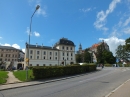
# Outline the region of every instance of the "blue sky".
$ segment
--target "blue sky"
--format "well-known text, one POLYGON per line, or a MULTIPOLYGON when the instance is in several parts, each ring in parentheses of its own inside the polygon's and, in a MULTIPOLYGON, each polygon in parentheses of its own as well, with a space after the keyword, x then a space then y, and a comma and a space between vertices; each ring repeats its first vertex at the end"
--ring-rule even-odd
POLYGON ((110 50, 114 53, 116 48, 119 44, 124 44, 126 38, 130 37, 130 0, 0 0, 0 14, 1 12, 0 19, 0 45, 12 46, 23 50, 25 49, 25 42, 28 42, 28 36, 30 24, 31 16, 33 13, 37 4, 41 5, 40 6, 40 9, 36 12, 32 19, 32 29, 30 43, 34 44, 38 43, 38 45, 52 46, 53 45, 61 38, 65 37, 74 42, 76 46, 76 50, 78 50, 79 45, 81 42, 83 49, 84 49, 89 47, 96 43, 100 42, 101 40, 105 40, 108 44, 110 46, 110 50))

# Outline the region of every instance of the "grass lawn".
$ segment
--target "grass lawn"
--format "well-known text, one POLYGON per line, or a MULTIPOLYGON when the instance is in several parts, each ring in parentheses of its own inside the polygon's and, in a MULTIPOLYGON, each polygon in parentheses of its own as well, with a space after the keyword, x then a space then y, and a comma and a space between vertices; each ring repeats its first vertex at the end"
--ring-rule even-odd
POLYGON ((8 74, 7 76, 8 72, 4 71, 0 71, 0 84, 6 83, 6 78, 8 78, 8 74))
POLYGON ((15 71, 13 72, 14 76, 20 80, 21 81, 30 81, 34 79, 34 77, 32 75, 32 70, 28 70, 28 80, 26 80, 26 70, 21 70, 19 71, 15 71))

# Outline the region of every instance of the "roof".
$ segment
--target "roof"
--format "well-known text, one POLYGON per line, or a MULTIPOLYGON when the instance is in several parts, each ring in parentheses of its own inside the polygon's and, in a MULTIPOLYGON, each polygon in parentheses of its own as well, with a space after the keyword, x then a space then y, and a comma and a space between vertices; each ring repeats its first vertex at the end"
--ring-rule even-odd
POLYGON ((67 39, 68 38, 61 38, 55 45, 55 46, 60 45, 64 45, 75 46, 75 45, 72 41, 67 39))
POLYGON ((20 50, 15 48, 14 47, 8 46, 7 46, 0 46, 0 49, 5 49, 16 50, 20 50))
MULTIPOLYGON (((29 48, 34 48, 38 49, 36 48, 41 49, 45 49, 54 50, 58 50, 58 49, 54 47, 47 46, 35 45, 31 45, 30 43, 29 48)), ((27 45, 26 43, 26 49, 27 47, 28 43, 27 45)))

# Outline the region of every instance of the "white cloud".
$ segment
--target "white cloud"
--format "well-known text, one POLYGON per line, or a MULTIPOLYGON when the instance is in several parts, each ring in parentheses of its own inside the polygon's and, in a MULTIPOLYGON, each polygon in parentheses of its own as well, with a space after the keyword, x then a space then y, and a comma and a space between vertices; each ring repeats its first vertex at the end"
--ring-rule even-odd
POLYGON ((130 27, 126 27, 128 28, 124 28, 123 31, 125 34, 130 34, 130 27))
POLYGON ((27 27, 26 32, 29 36, 29 34, 32 35, 32 33, 30 33, 30 31, 29 27, 27 27))
POLYGON ((116 37, 112 36, 114 37, 106 38, 107 39, 103 38, 99 38, 99 40, 104 40, 109 46, 110 50, 113 54, 115 57, 115 52, 117 51, 115 51, 120 44, 123 45, 125 44, 125 40, 124 39, 120 39, 116 37))
MULTIPOLYGON (((44 9, 40 7, 37 11, 38 16, 39 15, 43 15, 45 18, 47 15, 47 14, 45 10, 45 7, 44 9)), ((40 5, 40 4, 39 3, 39 5, 40 5)))
MULTIPOLYGON (((109 8, 106 10, 106 12, 103 11, 98 12, 96 21, 94 22, 94 25, 98 29, 104 30, 104 27, 106 23, 106 18, 107 18, 107 16, 111 13, 112 13, 114 9, 116 8, 116 4, 120 2, 120 0, 114 0, 110 3, 109 8)), ((105 29, 105 30, 107 30, 105 29)), ((106 28, 106 27, 105 27, 106 28)))
POLYGON ((12 47, 19 49, 20 49, 20 46, 17 44, 13 44, 12 47))
POLYGON ((3 38, 1 37, 0 37, 1 40, 3 38))
POLYGON ((38 37, 41 35, 39 33, 35 31, 34 34, 37 38, 38 37))
POLYGON ((30 31, 28 26, 26 32, 29 36, 30 31))
POLYGON ((6 43, 4 44, 0 44, 3 46, 12 46, 10 44, 6 43))
POLYGON ((85 13, 92 10, 90 9, 92 8, 86 8, 88 9, 81 8, 83 9, 78 9, 81 11, 85 13))
POLYGON ((23 49, 22 50, 25 54, 25 49, 23 49))
POLYGON ((20 49, 20 46, 17 44, 12 44, 12 45, 7 43, 3 44, 0 43, 0 45, 5 46, 11 46, 17 49, 20 49))
POLYGON ((124 24, 124 26, 127 26, 130 22, 130 17, 127 19, 126 20, 124 24))

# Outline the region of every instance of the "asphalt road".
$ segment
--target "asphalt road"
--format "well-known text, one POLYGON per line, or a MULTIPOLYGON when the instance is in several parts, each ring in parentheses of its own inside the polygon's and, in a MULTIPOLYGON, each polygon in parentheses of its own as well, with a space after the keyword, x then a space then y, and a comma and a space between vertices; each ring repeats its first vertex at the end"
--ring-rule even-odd
POLYGON ((103 97, 109 93, 120 85, 127 80, 130 79, 130 68, 126 68, 110 67, 109 68, 105 67, 103 70, 91 73, 90 73, 76 77, 69 79, 43 84, 31 86, 18 88, 14 89, 12 89, 0 91, 0 97, 103 97))

